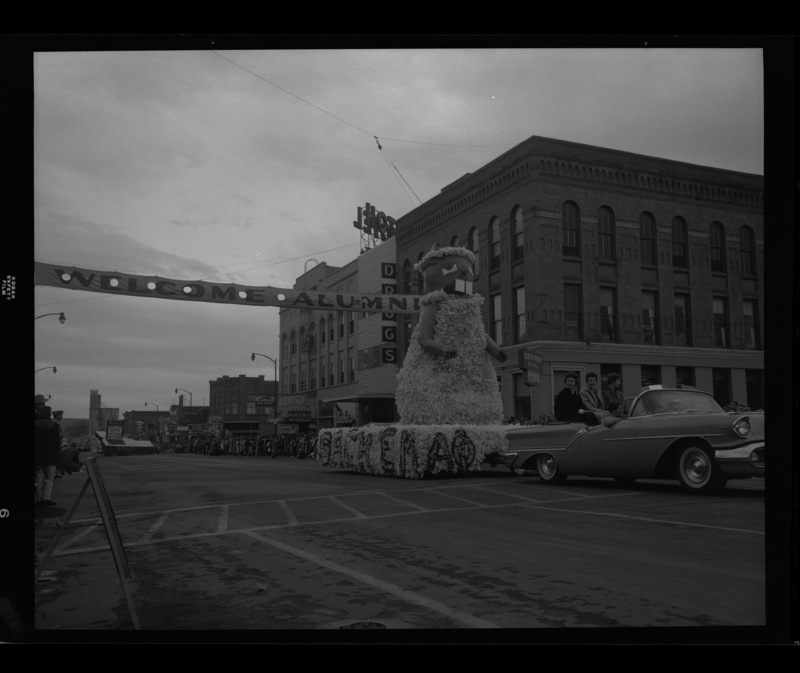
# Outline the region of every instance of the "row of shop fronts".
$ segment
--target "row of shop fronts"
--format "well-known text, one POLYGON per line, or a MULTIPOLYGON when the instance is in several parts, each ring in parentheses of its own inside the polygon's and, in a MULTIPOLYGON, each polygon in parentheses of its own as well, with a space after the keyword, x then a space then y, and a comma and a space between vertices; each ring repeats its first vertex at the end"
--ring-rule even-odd
MULTIPOLYGON (((272 396, 256 395, 254 404, 249 404, 243 414, 223 416, 213 414, 210 406, 192 407, 177 405, 171 407, 169 411, 126 411, 122 423, 124 435, 131 438, 183 445, 196 440, 210 439, 269 437, 276 435, 314 433, 321 427, 350 426, 359 425, 370 412, 369 406, 362 405, 357 402, 320 402, 317 410, 295 409, 288 406, 280 408, 277 424, 274 413, 275 405, 272 396), (269 402, 264 405, 257 402, 269 402)), ((247 386, 258 387, 264 377, 237 377, 237 381, 247 386)))

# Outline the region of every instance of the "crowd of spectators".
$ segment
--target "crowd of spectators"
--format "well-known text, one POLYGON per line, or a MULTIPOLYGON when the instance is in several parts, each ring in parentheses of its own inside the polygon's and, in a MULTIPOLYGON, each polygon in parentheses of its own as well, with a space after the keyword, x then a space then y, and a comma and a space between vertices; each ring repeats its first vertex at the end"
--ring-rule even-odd
POLYGON ((160 453, 193 453, 214 456, 249 456, 274 458, 279 457, 314 458, 316 454, 316 433, 308 433, 292 433, 282 434, 275 437, 259 436, 261 437, 233 436, 221 439, 211 435, 195 437, 183 442, 173 441, 156 442, 156 451, 160 453))

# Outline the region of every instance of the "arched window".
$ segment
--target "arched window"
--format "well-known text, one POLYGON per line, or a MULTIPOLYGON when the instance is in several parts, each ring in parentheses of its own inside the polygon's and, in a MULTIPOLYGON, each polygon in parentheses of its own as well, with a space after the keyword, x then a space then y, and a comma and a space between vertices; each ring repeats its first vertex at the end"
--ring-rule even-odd
POLYGON ((500 267, 500 230, 499 219, 496 217, 492 217, 489 224, 490 265, 490 269, 493 270, 500 267))
POLYGON ((477 227, 472 227, 468 233, 467 244, 467 248, 475 255, 475 265, 474 272, 477 278, 480 266, 479 245, 479 236, 477 227))
POLYGON ((335 338, 335 323, 333 314, 331 312, 328 319, 328 326, 329 342, 333 342, 335 338))
POLYGON ((282 356, 285 358, 289 357, 288 356, 288 342, 287 335, 284 333, 282 337, 282 356))
POLYGON ((578 206, 574 202, 568 201, 563 204, 562 209, 562 251, 564 255, 579 257, 581 245, 580 234, 580 212, 578 206))
POLYGON ((314 322, 311 322, 309 326, 307 340, 308 338, 308 348, 311 349, 316 348, 317 345, 316 340, 316 327, 314 322))
POLYGON ((639 230, 640 236, 640 252, 642 265, 657 265, 656 233, 656 225, 654 216, 648 212, 643 212, 640 216, 639 230))
POLYGON ((710 247, 711 267, 712 271, 724 273, 726 270, 726 264, 725 251, 726 241, 724 229, 720 222, 716 221, 711 223, 710 232, 710 247))
POLYGON ((297 351, 296 336, 295 332, 293 330, 290 334, 290 353, 291 355, 295 355, 297 351))
POLYGON ((682 268, 688 268, 688 232, 686 222, 680 217, 674 217, 672 223, 672 247, 673 267, 682 268))
POLYGON ((601 206, 598 211, 598 248, 599 258, 607 260, 615 260, 615 217, 613 211, 608 206, 601 206))
POLYGON ((477 257, 479 250, 479 246, 478 231, 477 227, 472 227, 470 230, 468 235, 467 248, 477 257))
POLYGON ((320 340, 321 344, 324 344, 326 340, 326 322, 324 317, 320 319, 320 340))
POLYGON ((512 260, 515 261, 524 258, 524 236, 523 211, 521 206, 515 206, 511 213, 512 231, 512 260))
POLYGON ((740 231, 740 251, 741 273, 747 275, 754 276, 756 272, 755 249, 755 240, 753 232, 748 226, 743 226, 740 231))
POLYGON ((451 238, 449 245, 452 247, 460 247, 459 237, 456 235, 451 238))

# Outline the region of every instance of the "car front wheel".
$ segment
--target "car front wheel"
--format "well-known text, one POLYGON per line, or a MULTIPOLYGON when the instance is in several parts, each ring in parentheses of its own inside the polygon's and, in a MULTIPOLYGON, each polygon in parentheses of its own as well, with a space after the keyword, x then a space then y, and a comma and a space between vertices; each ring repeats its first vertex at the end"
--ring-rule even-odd
POLYGON ((677 467, 678 477, 684 490, 693 493, 699 494, 716 493, 726 485, 726 480, 713 460, 709 451, 701 446, 691 445, 684 448, 680 453, 677 467))
POLYGON ((566 476, 558 468, 555 457, 549 454, 542 454, 537 456, 536 463, 536 467, 537 473, 541 481, 550 484, 557 484, 562 483, 566 480, 566 476))

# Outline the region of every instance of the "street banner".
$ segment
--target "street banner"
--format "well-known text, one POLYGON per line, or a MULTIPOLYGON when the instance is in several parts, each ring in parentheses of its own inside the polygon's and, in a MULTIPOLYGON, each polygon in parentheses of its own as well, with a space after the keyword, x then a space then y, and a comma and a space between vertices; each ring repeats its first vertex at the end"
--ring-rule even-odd
POLYGON ((186 301, 231 304, 246 306, 268 306, 309 310, 396 313, 417 313, 420 309, 418 295, 342 293, 328 290, 294 289, 285 289, 268 286, 251 286, 232 283, 226 284, 199 280, 187 281, 154 276, 137 275, 115 271, 111 272, 72 266, 35 262, 35 285, 110 294, 186 301))

